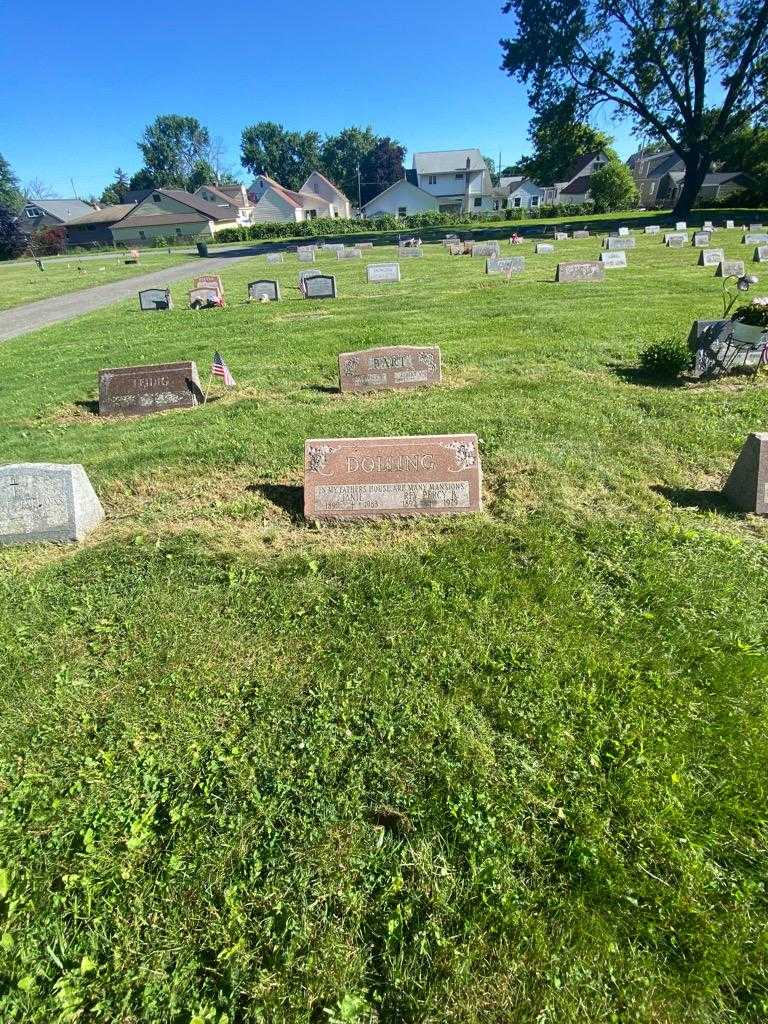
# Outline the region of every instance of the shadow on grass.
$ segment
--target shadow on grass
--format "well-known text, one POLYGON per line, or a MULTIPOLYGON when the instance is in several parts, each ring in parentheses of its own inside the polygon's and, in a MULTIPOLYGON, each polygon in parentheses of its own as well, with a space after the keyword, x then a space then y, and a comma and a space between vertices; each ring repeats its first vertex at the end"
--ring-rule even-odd
POLYGON ((88 400, 86 401, 77 401, 74 403, 75 407, 93 415, 99 415, 99 400, 88 400))
POLYGON ((300 390, 307 390, 322 394, 332 394, 337 395, 341 393, 340 388, 336 386, 313 384, 301 385, 300 390))
POLYGON ((661 485, 654 485, 650 489, 674 505, 683 508, 693 508, 703 511, 715 512, 734 518, 740 518, 743 514, 732 507, 720 490, 678 488, 661 485))
POLYGON ((303 501, 304 491, 303 487, 296 485, 270 484, 252 484, 247 486, 246 491, 259 495, 288 514, 294 524, 300 525, 305 523, 303 512, 303 501))
POLYGON ((617 376, 626 382, 638 386, 670 390, 679 389, 687 382, 683 379, 677 378, 669 379, 656 376, 637 366, 627 366, 619 364, 607 364, 609 369, 617 376))

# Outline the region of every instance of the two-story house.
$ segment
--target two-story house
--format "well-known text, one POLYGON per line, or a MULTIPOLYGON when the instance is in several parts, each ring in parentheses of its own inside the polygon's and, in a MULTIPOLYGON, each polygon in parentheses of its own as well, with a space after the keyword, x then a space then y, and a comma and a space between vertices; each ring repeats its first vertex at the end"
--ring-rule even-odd
POLYGON ((361 212, 366 217, 388 214, 401 217, 432 210, 448 213, 475 213, 490 212, 501 207, 502 196, 494 189, 489 170, 478 148, 432 152, 414 153, 412 170, 406 171, 406 177, 391 185, 364 205, 361 212))
POLYGON ((202 185, 196 189, 194 195, 198 196, 221 209, 223 214, 233 216, 239 225, 247 226, 253 223, 253 213, 254 207, 244 185, 223 186, 213 185, 202 185))
POLYGON ((257 175, 247 192, 253 204, 253 222, 298 222, 318 218, 350 218, 352 213, 351 203, 344 193, 318 171, 312 171, 298 192, 289 189, 265 174, 257 175))
POLYGON ((94 207, 78 199, 31 199, 26 202, 19 216, 18 223, 21 230, 28 235, 39 229, 66 226, 69 222, 93 212, 94 207))
MULTIPOLYGON (((630 157, 627 162, 631 170, 639 192, 641 205, 650 208, 661 206, 674 206, 680 194, 685 174, 684 161, 671 149, 658 153, 647 154, 642 151, 630 157)), ((719 167, 706 174, 699 192, 699 199, 719 199, 743 189, 749 185, 749 178, 740 171, 726 171, 719 167)))

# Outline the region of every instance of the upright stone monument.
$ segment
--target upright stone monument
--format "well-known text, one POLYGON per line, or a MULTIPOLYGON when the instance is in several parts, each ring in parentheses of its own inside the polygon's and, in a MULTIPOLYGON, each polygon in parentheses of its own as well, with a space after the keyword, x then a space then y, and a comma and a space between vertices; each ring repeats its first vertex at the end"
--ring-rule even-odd
POLYGON ((537 243, 535 247, 535 254, 543 254, 550 253, 554 252, 554 245, 547 243, 537 243))
POLYGON ((305 441, 304 510, 307 519, 355 519, 369 517, 425 515, 445 515, 478 511, 482 505, 480 456, 476 434, 453 434, 424 436, 314 439, 305 441))
POLYGON ((363 392, 377 390, 400 390, 440 383, 442 378, 440 348, 435 346, 390 346, 339 354, 339 369, 340 391, 345 392, 363 392))
POLYGON ((753 259, 754 262, 768 262, 768 245, 763 245, 755 247, 753 259))
POLYGON ((138 292, 141 311, 155 311, 172 309, 173 307, 170 289, 166 288, 151 288, 138 292))
POLYGON ((745 266, 744 261, 723 259, 718 265, 715 274, 719 278, 733 276, 740 277, 745 275, 745 266))
POLYGON ((660 225, 647 225, 644 229, 644 233, 649 234, 656 234, 660 233, 660 225))
POLYGON ((509 275, 523 272, 525 268, 525 257, 521 257, 491 258, 486 259, 486 274, 491 275, 509 275))
POLYGON ((306 299, 333 299, 337 298, 336 280, 333 275, 317 274, 305 278, 303 284, 303 291, 306 299))
POLYGON ((634 249, 636 246, 636 240, 632 237, 625 237, 607 236, 604 241, 605 248, 610 251, 620 251, 634 249))
POLYGON ((604 281, 604 265, 598 261, 572 261, 558 263, 555 280, 560 283, 571 283, 600 282, 604 281))
POLYGON ((21 463, 0 466, 0 545, 15 545, 37 542, 57 542, 80 541, 104 520, 104 511, 81 464, 21 463))
POLYGON ((606 269, 624 268, 628 267, 626 253, 622 251, 616 252, 606 251, 600 253, 600 261, 606 269))
POLYGON ((732 506, 741 511, 755 513, 761 515, 768 515, 768 432, 750 433, 747 438, 734 466, 723 489, 723 494, 732 506))
POLYGON ((400 264, 396 262, 386 263, 368 264, 366 268, 366 279, 368 283, 399 282, 401 278, 400 264))
POLYGON ((590 232, 585 229, 581 230, 576 230, 572 232, 572 239, 582 239, 590 237, 590 232))
POLYGON ((281 297, 279 284, 276 280, 264 279, 248 283, 248 299, 254 301, 279 301, 281 297))
POLYGON ((195 407, 199 404, 202 394, 195 361, 104 369, 99 372, 99 416, 128 415, 142 415, 170 409, 195 407))
POLYGON ((706 267, 713 266, 718 266, 725 258, 723 249, 702 248, 699 256, 698 265, 706 267))

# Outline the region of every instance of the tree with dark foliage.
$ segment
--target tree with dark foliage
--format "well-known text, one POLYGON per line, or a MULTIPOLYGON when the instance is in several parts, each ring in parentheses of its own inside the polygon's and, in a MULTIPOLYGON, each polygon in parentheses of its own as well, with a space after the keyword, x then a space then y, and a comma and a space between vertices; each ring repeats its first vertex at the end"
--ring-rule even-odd
POLYGON ((0 204, 0 260, 10 260, 19 257, 27 247, 27 241, 26 237, 19 227, 15 214, 6 206, 0 204))
POLYGON ((691 208, 711 164, 716 143, 765 107, 768 91, 768 0, 527 0, 508 0, 502 9, 516 17, 516 35, 501 41, 506 72, 528 85, 530 104, 539 115, 558 103, 572 103, 581 119, 602 102, 612 104, 618 116, 630 117, 637 128, 651 132, 679 155, 685 165, 685 176, 675 213, 684 216, 691 208), (708 117, 707 104, 712 105, 719 88, 716 116, 708 117))

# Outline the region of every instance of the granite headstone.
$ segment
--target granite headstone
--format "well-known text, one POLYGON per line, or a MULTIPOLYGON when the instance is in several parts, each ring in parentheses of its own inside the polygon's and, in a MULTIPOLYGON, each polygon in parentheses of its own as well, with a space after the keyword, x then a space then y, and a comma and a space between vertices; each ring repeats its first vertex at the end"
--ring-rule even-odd
POLYGON ((604 265, 598 261, 571 261, 558 263, 555 281, 562 283, 604 282, 604 265))
POLYGON ((38 542, 57 542, 80 541, 104 520, 104 511, 81 464, 18 463, 0 466, 0 545, 15 545, 38 542))
POLYGON ((375 390, 399 390, 440 383, 441 379, 441 355, 439 347, 409 346, 376 347, 363 351, 340 353, 339 358, 339 369, 340 391, 345 392, 363 392, 375 390))
POLYGON ((99 412, 100 416, 125 415, 143 415, 169 409, 190 408, 198 405, 202 397, 195 361, 173 363, 113 368, 99 371, 99 412))

